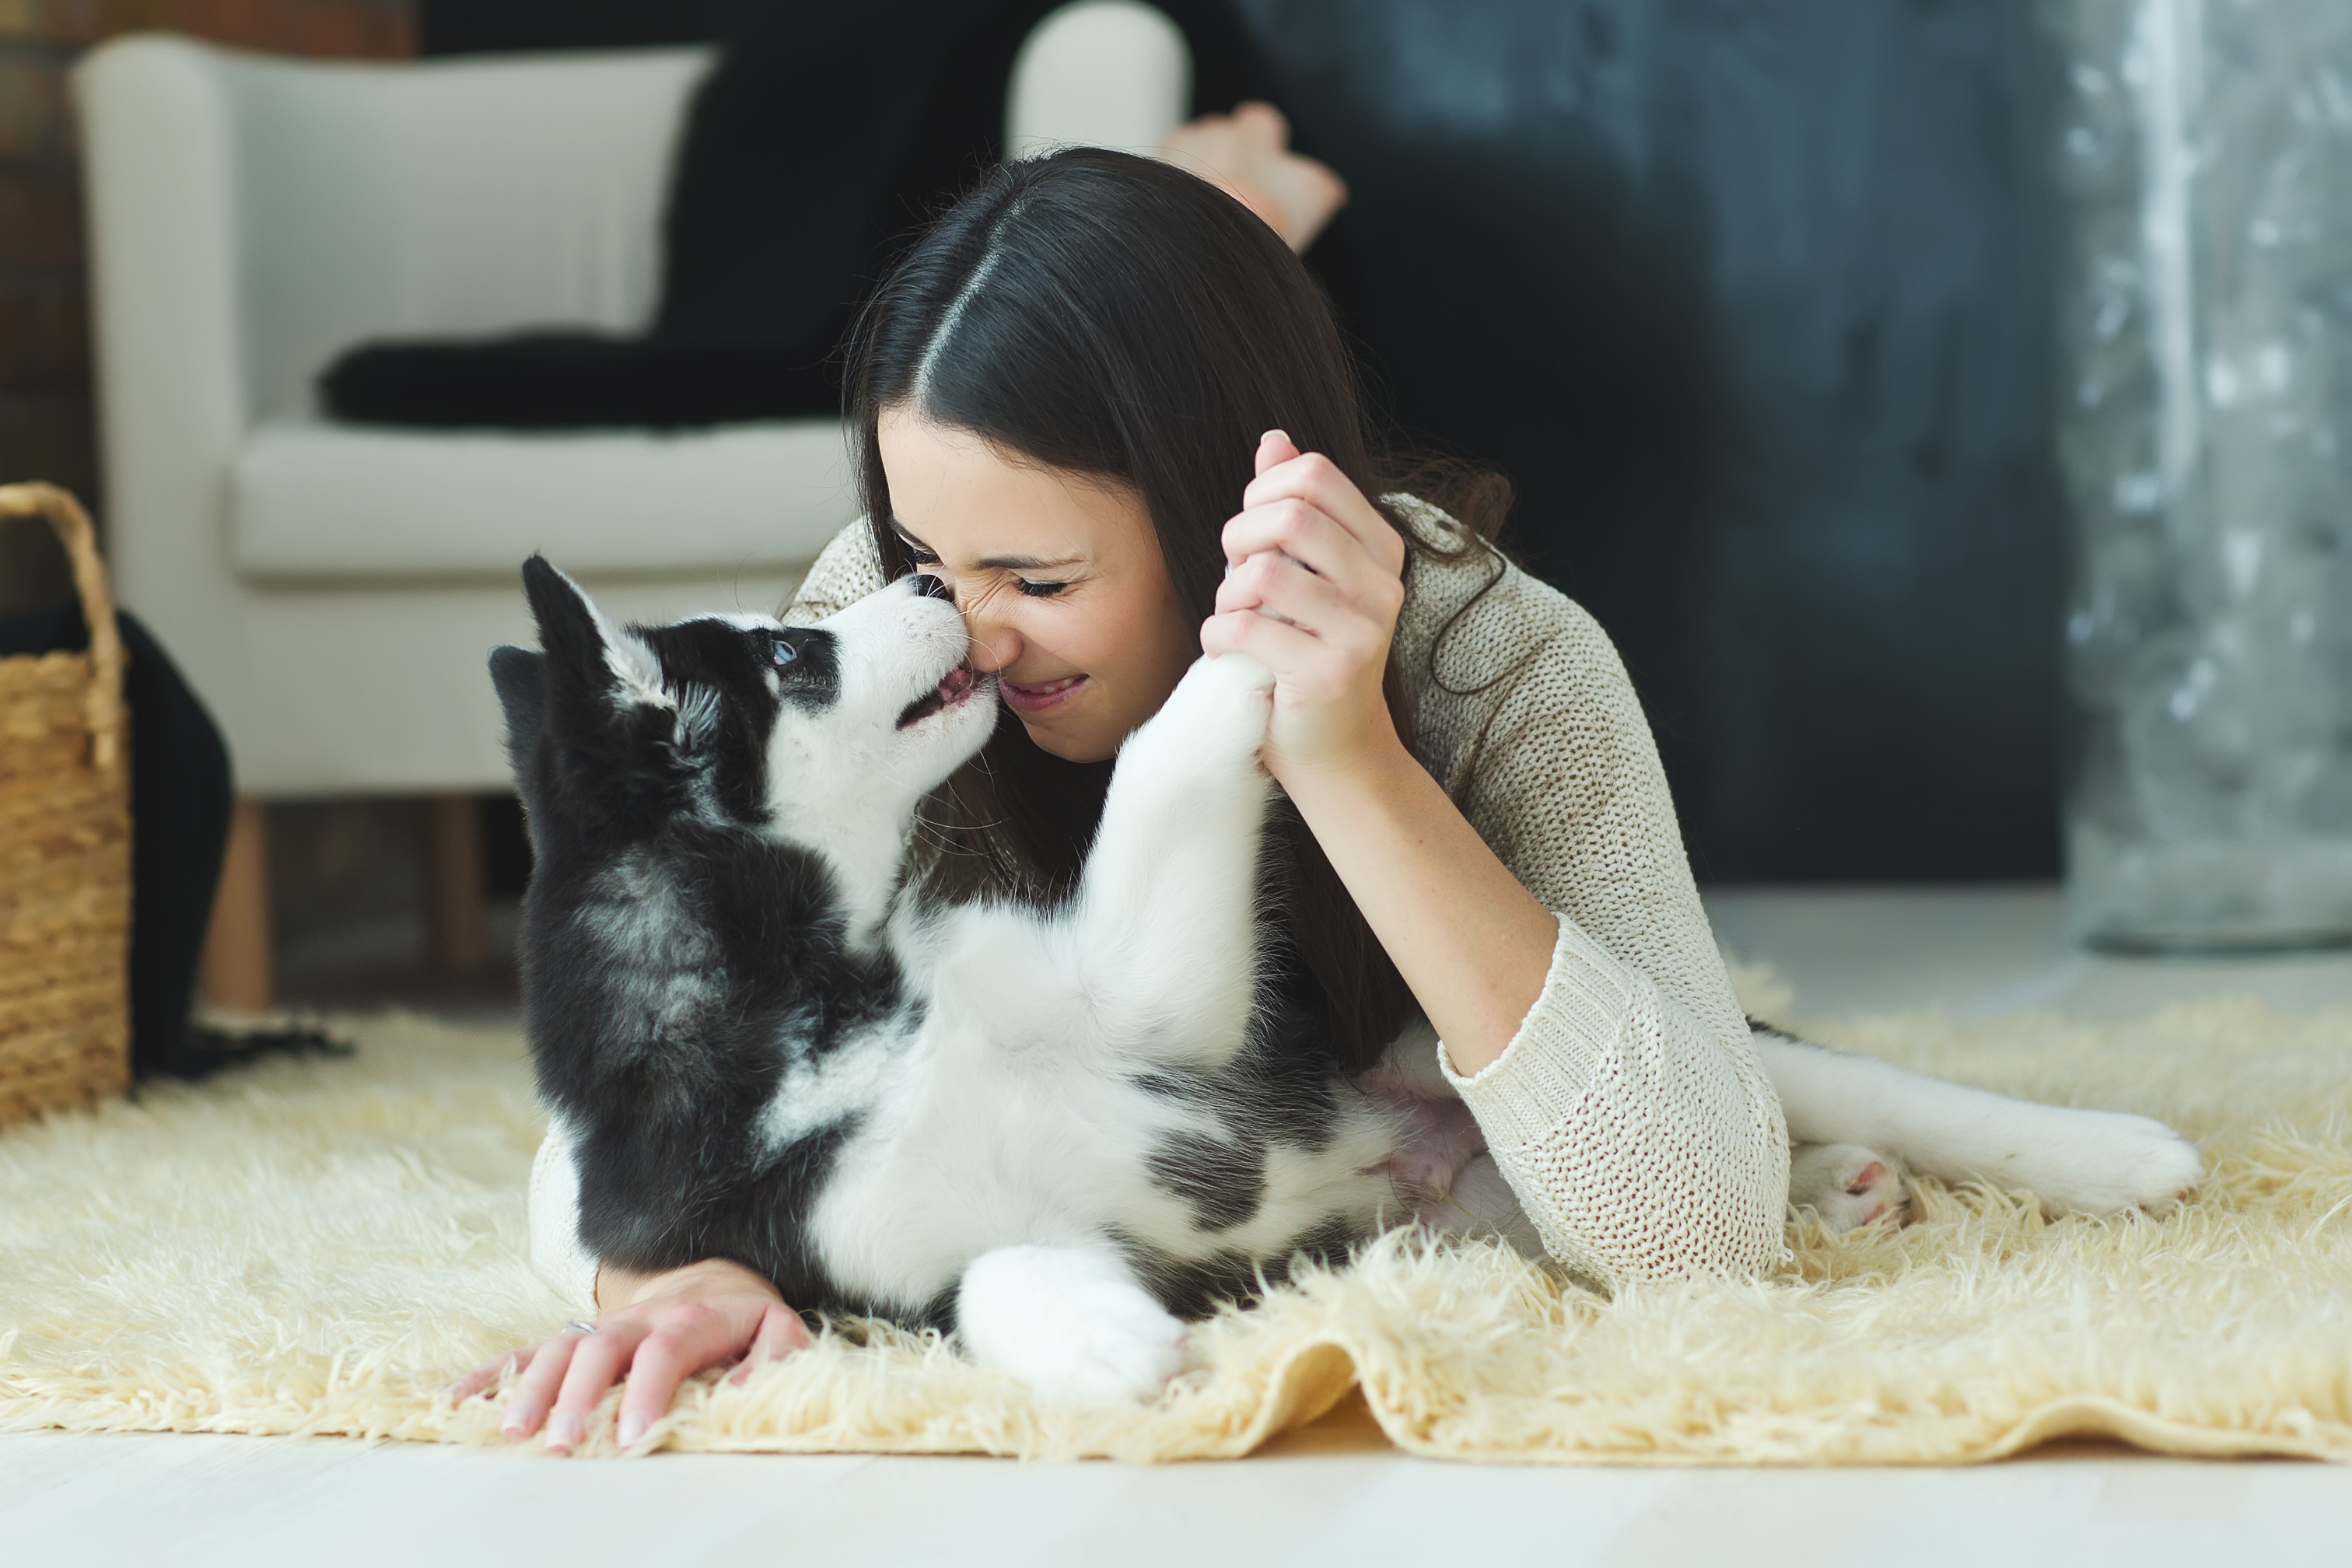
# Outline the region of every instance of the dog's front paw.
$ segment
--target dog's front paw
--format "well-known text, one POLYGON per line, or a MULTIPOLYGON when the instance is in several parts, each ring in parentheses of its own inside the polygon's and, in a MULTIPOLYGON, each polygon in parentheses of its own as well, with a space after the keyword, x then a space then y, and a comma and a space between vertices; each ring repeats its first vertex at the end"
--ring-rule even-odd
POLYGON ((1170 748, 1174 756, 1200 761, 1255 761, 1265 742, 1272 707, 1275 676, 1255 659, 1241 653, 1202 657, 1192 665, 1159 712, 1136 738, 1170 748))
POLYGON ((978 1363, 1015 1375, 1045 1401, 1090 1405, 1149 1399, 1155 1396, 1181 1365, 1186 1334, 1184 1324, 1163 1310, 1115 1258, 1094 1251, 1042 1246, 1017 1246, 987 1252, 966 1268, 958 1299, 958 1333, 978 1363))
POLYGON ((1830 1231, 1855 1230, 1889 1213, 1902 1218, 1909 1204, 1909 1192, 1900 1163, 1868 1149, 1850 1144, 1807 1144, 1791 1152, 1790 1202, 1796 1209, 1811 1209, 1830 1231))

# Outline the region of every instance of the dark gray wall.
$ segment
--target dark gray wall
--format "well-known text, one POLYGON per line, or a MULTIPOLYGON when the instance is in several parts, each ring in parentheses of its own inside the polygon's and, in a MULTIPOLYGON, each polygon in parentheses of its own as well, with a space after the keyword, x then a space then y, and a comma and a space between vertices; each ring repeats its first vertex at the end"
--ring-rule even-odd
POLYGON ((2053 389, 2048 212, 2041 126, 2048 66, 2022 4, 1868 1, 1240 0, 1302 137, 1352 180, 1356 198, 1318 258, 1402 426, 1499 465, 1520 484, 1516 541, 1532 564, 1592 610, 1621 643, 1656 727, 1701 876, 1721 879, 2020 876, 2056 871, 2055 733, 2063 520, 2048 446, 2053 389))
MULTIPOLYGON (((1658 732, 1696 868, 1704 879, 2019 877, 2056 873, 2057 658, 2063 525, 2052 458, 2051 220, 2042 132, 2053 69, 2020 0, 1233 0, 1301 141, 1350 179, 1356 200, 1312 256, 1363 353, 1386 413, 1404 433, 1501 467, 1520 487, 1513 542, 1532 565, 1591 608, 1620 643, 1658 732)), ((427 47, 646 41, 716 26, 724 0, 692 16, 642 3, 427 2, 427 47)))

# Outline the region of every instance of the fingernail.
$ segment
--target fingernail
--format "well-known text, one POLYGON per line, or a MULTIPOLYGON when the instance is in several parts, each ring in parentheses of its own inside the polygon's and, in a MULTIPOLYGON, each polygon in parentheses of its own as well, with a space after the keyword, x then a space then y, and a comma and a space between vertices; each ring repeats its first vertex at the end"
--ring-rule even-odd
POLYGON ((530 1429, 530 1413, 527 1408, 519 1405, 510 1407, 501 1426, 502 1435, 509 1440, 518 1440, 527 1436, 530 1429))
POLYGON ((577 1416, 559 1415, 550 1419, 546 1429, 545 1446, 549 1450, 568 1452, 579 1443, 584 1432, 584 1423, 577 1416))
POLYGON ((646 1418, 637 1413, 627 1413, 621 1417, 618 1429, 618 1443, 625 1448, 634 1446, 644 1435, 649 1425, 646 1418))

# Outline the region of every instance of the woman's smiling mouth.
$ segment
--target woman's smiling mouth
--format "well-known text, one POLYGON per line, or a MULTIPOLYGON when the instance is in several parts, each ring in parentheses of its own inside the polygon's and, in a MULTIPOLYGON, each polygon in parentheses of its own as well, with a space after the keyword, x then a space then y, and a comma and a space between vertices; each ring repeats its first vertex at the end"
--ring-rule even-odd
POLYGON ((1065 705, 1075 698, 1089 679, 1087 675, 1078 674, 1031 684, 1016 683, 999 676, 999 689, 1003 700, 1017 712, 1025 715, 1042 714, 1065 705))

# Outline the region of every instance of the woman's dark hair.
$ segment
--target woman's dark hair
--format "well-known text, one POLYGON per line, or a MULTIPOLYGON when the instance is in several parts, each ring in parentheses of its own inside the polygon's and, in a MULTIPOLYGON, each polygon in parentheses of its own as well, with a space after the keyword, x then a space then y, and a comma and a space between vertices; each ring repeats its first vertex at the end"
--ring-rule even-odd
MULTIPOLYGON (((1411 551, 1452 558, 1485 548, 1509 501, 1500 478, 1459 469, 1401 472, 1374 453, 1354 366, 1314 279, 1272 229, 1223 192, 1171 165, 1103 150, 1076 149, 994 169, 919 238, 871 300, 854 339, 846 390, 866 507, 887 577, 913 569, 897 531, 877 430, 884 409, 908 408, 1046 468, 1119 481, 1142 498, 1181 603, 1205 620, 1223 574, 1222 525, 1239 507, 1262 432, 1280 427, 1305 451, 1321 452, 1370 497, 1408 489, 1453 512, 1468 532, 1454 549, 1401 527, 1411 551)), ((1069 763, 1038 749, 1007 710, 992 742, 946 792, 955 837, 978 839, 1012 885, 1049 901, 1071 889, 1097 822, 1110 765, 1069 763)), ((1285 802, 1272 825, 1268 889, 1297 955, 1324 994, 1337 1058, 1349 1071, 1369 1068, 1413 1012, 1412 996, 1316 842, 1285 802)), ((1384 689, 1400 732, 1411 742, 1412 717, 1392 655, 1384 689)))

